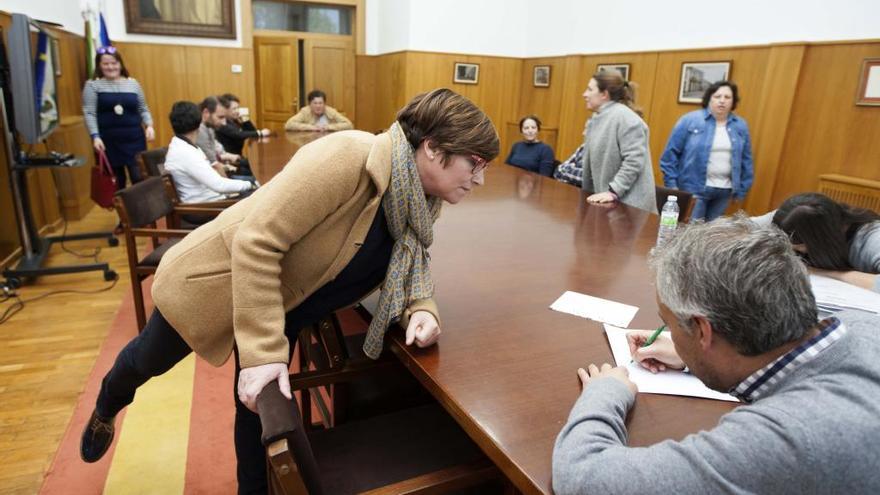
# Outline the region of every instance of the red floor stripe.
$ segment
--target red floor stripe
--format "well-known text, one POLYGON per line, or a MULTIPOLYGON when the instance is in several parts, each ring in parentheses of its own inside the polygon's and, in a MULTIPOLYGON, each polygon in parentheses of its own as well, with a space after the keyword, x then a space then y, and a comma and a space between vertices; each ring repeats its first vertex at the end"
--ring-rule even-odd
POLYGON ((234 364, 231 357, 223 367, 216 368, 201 359, 197 359, 196 363, 185 486, 185 494, 235 494, 237 489, 233 434, 234 413, 233 390, 234 364))
MULTIPOLYGON (((136 334, 136 323, 132 298, 130 294, 123 300, 81 395, 52 464, 46 474, 40 493, 45 495, 66 494, 98 494, 102 493, 115 449, 115 441, 111 448, 99 462, 92 464, 83 463, 79 455, 79 441, 82 430, 91 415, 100 386, 101 380, 111 367, 118 353, 136 334)), ((116 419, 117 433, 124 421, 124 410, 116 419)))

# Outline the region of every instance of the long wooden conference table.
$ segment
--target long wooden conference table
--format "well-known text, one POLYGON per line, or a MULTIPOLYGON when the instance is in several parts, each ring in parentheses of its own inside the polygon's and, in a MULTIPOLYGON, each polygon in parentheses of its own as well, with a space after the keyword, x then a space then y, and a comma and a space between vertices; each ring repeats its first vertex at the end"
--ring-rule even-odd
MULTIPOLYGON (((630 328, 656 328, 660 323, 650 269, 647 264, 648 254, 655 242, 659 217, 621 204, 613 207, 586 204, 584 194, 577 188, 496 162, 487 170, 486 183, 458 205, 445 204, 435 228, 431 265, 443 333, 437 346, 426 349, 404 346, 402 330, 389 331, 391 349, 523 494, 551 493, 551 457, 554 441, 581 389, 575 370, 590 363, 614 362, 600 323, 549 310, 549 305, 567 289, 640 307, 630 328)), ((640 393, 627 421, 630 446, 644 446, 714 427, 720 416, 735 406, 729 402, 640 393)), ((264 148, 262 157, 282 156, 307 136, 280 137, 255 146, 264 148)), ((276 166, 265 164, 266 171, 276 166)))

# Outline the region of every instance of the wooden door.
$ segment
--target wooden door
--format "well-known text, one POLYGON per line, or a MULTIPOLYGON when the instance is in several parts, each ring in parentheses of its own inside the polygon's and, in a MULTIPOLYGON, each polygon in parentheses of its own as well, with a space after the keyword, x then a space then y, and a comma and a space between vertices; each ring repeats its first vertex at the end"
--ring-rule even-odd
POLYGON ((341 112, 351 120, 355 121, 355 51, 353 39, 338 40, 314 37, 304 39, 304 79, 306 93, 314 89, 320 89, 327 94, 326 103, 341 112))
POLYGON ((285 122, 299 110, 299 70, 298 39, 294 37, 261 37, 254 37, 257 92, 257 127, 267 127, 278 132, 283 132, 285 122))

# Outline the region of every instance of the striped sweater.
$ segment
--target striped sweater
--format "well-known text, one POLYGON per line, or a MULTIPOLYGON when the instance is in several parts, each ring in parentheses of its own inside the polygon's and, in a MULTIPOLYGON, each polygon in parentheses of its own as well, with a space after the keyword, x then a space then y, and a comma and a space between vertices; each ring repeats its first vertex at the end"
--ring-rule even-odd
POLYGON ((152 127, 153 121, 141 87, 134 78, 120 78, 115 80, 95 79, 86 81, 82 94, 83 114, 89 134, 95 136, 99 134, 97 114, 98 93, 106 92, 117 93, 135 93, 138 98, 138 110, 144 125, 152 127))

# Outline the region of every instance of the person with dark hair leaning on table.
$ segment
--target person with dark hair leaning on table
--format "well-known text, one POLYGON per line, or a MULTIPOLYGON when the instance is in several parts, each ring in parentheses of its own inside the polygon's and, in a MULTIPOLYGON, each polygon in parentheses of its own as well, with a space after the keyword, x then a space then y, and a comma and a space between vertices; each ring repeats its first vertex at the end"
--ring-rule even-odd
POLYGON ((484 181, 484 169, 499 152, 497 132, 488 117, 470 101, 448 89, 439 89, 416 96, 399 112, 389 131, 378 136, 357 130, 335 133, 303 146, 279 174, 247 198, 224 210, 215 220, 195 230, 164 254, 154 280, 152 293, 156 308, 144 330, 121 351, 109 373, 105 376, 92 417, 81 435, 81 458, 92 463, 103 457, 113 438, 115 415, 133 401, 138 386, 163 373, 193 351, 216 367, 223 364, 235 350, 237 386, 235 432, 239 493, 266 493, 266 464, 255 400, 266 384, 277 381, 283 394, 291 399, 288 364, 299 330, 334 311, 360 301, 378 287, 382 291, 362 350, 376 360, 382 351, 387 326, 397 321, 406 329, 406 344, 427 347, 438 341, 441 329, 435 302, 428 250, 433 240, 433 225, 444 201, 455 205, 484 181))
POLYGON ((521 133, 524 139, 514 144, 505 162, 506 163, 544 176, 552 177, 554 169, 554 153, 552 148, 538 139, 541 123, 538 117, 534 115, 528 115, 520 120, 519 125, 521 133))
POLYGON ((652 371, 686 368, 710 388, 735 395, 744 404, 723 416, 715 428, 688 436, 680 441, 667 440, 648 447, 627 448, 626 416, 636 399, 636 386, 629 380, 626 368, 592 364, 577 371, 584 388, 556 442, 553 455, 553 488, 557 495, 603 493, 660 493, 683 494, 724 493, 807 494, 846 493, 880 493, 880 479, 875 471, 880 459, 880 366, 876 365, 880 349, 880 316, 850 311, 819 321, 806 270, 783 232, 773 227, 762 227, 742 215, 688 225, 666 244, 656 248, 652 258, 660 317, 671 331, 646 347, 641 347, 651 332, 632 331, 627 336, 635 360, 652 371))
POLYGON ((789 235, 793 248, 806 263, 812 273, 833 278, 880 293, 880 214, 868 209, 855 207, 834 200, 820 193, 807 192, 795 195, 784 201, 778 209, 752 219, 761 224, 773 223, 789 235))

